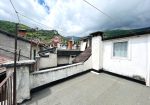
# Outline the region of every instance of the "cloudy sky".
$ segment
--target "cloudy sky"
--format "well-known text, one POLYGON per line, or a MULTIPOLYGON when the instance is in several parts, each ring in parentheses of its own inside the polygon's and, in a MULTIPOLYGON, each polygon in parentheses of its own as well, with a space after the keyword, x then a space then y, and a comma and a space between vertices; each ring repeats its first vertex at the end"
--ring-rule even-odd
MULTIPOLYGON (((88 4, 83 0, 12 0, 13 3, 16 9, 19 13, 25 15, 23 16, 19 14, 20 22, 22 23, 32 27, 38 27, 44 29, 55 29, 59 31, 62 35, 67 36, 72 35, 79 36, 83 36, 87 35, 92 32, 97 31, 113 29, 119 29, 117 28, 124 29, 135 28, 146 27, 150 26, 150 0, 86 0, 109 16, 105 15, 88 4), (34 22, 24 17, 25 16, 33 19, 38 22, 34 22), (41 23, 45 25, 38 24, 41 23)), ((9 0, 0 0, 0 20, 5 20, 10 21, 17 22, 17 18, 9 0)))

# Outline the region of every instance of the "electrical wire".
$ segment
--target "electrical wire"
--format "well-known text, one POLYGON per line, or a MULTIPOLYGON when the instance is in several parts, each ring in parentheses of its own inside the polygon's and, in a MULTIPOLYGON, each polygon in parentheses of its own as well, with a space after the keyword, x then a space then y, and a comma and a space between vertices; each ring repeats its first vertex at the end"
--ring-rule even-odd
POLYGON ((18 23, 20 23, 20 19, 18 13, 18 12, 15 7, 11 0, 9 0, 16 14, 18 19, 18 23))
MULTIPOLYGON (((27 19, 35 23, 39 24, 48 28, 49 29, 53 29, 54 31, 54 28, 46 25, 35 20, 17 11, 12 1, 10 0, 10 2, 14 10, 17 15, 18 21, 19 24, 20 22, 20 20, 19 15, 26 18, 27 19)), ((57 28, 57 30, 67 34, 70 34, 66 32, 65 32, 61 29, 57 28)))
MULTIPOLYGON (((122 20, 121 19, 119 20, 113 18, 109 15, 104 12, 92 4, 86 0, 83 0, 83 1, 97 10, 101 13, 106 16, 111 20, 114 22, 114 19, 116 23, 118 20, 118 22, 122 20)), ((136 35, 133 31, 129 30, 128 29, 129 32, 135 35, 136 35)))
MULTIPOLYGON (((56 29, 53 27, 51 27, 39 22, 32 18, 23 14, 19 12, 18 13, 19 15, 33 22, 41 25, 46 27, 50 29, 54 29, 52 30, 56 29)), ((58 31, 68 34, 70 34, 68 32, 64 32, 62 29, 56 28, 58 31)))
POLYGON ((83 1, 94 8, 107 17, 111 19, 113 19, 113 18, 98 8, 86 0, 83 0, 83 1))
MULTIPOLYGON (((18 21, 20 24, 20 20, 19 15, 26 18, 27 19, 33 22, 41 25, 51 29, 55 29, 52 27, 48 26, 33 19, 17 11, 11 0, 10 1, 10 2, 15 11, 16 15, 17 14, 18 21)), ((102 14, 109 18, 110 19, 114 21, 114 18, 104 12, 92 4, 86 0, 83 0, 83 1, 97 10, 102 14)), ((67 32, 65 32, 61 29, 56 29, 59 31, 66 33, 67 32)), ((117 21, 118 21, 118 20, 117 19, 117 21)), ((131 32, 131 31, 130 30, 130 32, 131 32)), ((133 33, 133 32, 132 31, 132 33, 133 33)))
POLYGON ((25 15, 20 13, 19 11, 18 14, 22 16, 23 17, 24 17, 33 22, 39 24, 48 28, 53 29, 53 28, 46 25, 35 20, 25 15))

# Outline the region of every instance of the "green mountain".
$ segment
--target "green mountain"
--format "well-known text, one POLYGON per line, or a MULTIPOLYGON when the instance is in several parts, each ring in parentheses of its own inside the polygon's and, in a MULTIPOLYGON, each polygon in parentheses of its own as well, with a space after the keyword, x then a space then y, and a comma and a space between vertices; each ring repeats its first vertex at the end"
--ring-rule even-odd
MULTIPOLYGON (((37 29, 39 28, 34 29, 22 24, 19 24, 18 28, 21 29, 26 29, 27 31, 26 39, 30 39, 28 40, 33 39, 39 39, 44 42, 47 43, 51 42, 50 41, 53 37, 53 36, 57 35, 62 37, 63 41, 64 40, 66 39, 57 32, 59 31, 53 30, 45 30, 37 29)), ((15 34, 15 24, 17 23, 6 21, 0 20, 0 30, 3 30, 12 34, 15 34)))
POLYGON ((115 30, 110 30, 104 31, 103 37, 106 39, 109 38, 117 37, 122 36, 130 35, 130 34, 134 35, 142 33, 141 34, 148 32, 150 32, 150 27, 146 27, 146 28, 135 29, 125 30, 119 30, 121 29, 115 30))
POLYGON ((79 41, 81 37, 73 36, 67 36, 66 39, 73 39, 75 41, 79 41))
POLYGON ((0 20, 0 29, 6 31, 10 33, 15 34, 15 24, 12 22, 4 21, 0 20))

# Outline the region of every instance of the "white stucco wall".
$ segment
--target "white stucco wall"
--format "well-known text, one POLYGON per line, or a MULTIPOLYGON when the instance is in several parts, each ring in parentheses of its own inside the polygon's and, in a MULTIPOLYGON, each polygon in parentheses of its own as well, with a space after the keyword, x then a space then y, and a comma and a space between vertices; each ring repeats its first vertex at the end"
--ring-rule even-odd
MULTIPOLYGON (((7 56, 11 58, 15 57, 14 56, 13 51, 14 53, 15 38, 13 37, 8 36, 4 34, 0 33, 0 54, 7 56)), ((17 44, 18 48, 18 52, 20 48, 21 52, 20 55, 21 53, 20 59, 30 59, 30 54, 31 46, 29 42, 18 39, 18 46, 17 44)))
POLYGON ((38 52, 40 51, 40 47, 37 45, 32 45, 32 46, 31 50, 32 48, 31 54, 32 52, 31 57, 31 59, 34 59, 34 56, 35 56, 35 57, 39 55, 38 52), (36 55, 35 55, 34 54, 34 49, 36 51, 36 55))
MULTIPOLYGON (((17 83, 16 87, 17 93, 17 103, 20 103, 26 99, 30 99, 30 90, 32 89, 46 84, 60 79, 66 78, 73 75, 80 73, 87 70, 91 69, 92 67, 91 63, 92 61, 91 56, 86 62, 82 62, 65 66, 53 68, 52 69, 48 69, 39 71, 36 71, 32 73, 30 73, 31 65, 33 66, 35 62, 34 60, 26 60, 17 62, 18 67, 17 68, 17 83)), ((13 68, 14 62, 9 62, 2 65, 0 65, 0 67, 6 66, 7 70, 7 75, 9 75, 14 70, 13 68)), ((32 69, 31 71, 33 71, 32 69)))
POLYGON ((149 39, 150 35, 144 35, 142 36, 138 36, 125 38, 121 39, 111 40, 103 41, 103 68, 104 70, 119 74, 126 76, 133 77, 137 76, 141 78, 147 79, 149 68, 148 70, 148 65, 150 65, 149 59, 150 51, 150 44, 148 48, 148 43, 150 43, 150 38, 149 39), (128 41, 128 57, 126 58, 117 58, 113 57, 112 52, 113 54, 113 42, 117 42, 119 41, 128 41))
POLYGON ((39 67, 40 69, 44 68, 53 67, 57 66, 57 54, 53 53, 51 53, 50 52, 49 57, 40 57, 39 60, 39 67))
POLYGON ((75 59, 76 55, 72 55, 68 56, 57 56, 57 65, 68 64, 72 64, 72 61, 75 59))
POLYGON ((150 86, 150 35, 148 35, 147 41, 148 39, 147 44, 147 71, 146 84, 148 86, 150 86))
MULTIPOLYGON (((17 99, 17 103, 20 103, 26 99, 30 99, 30 83, 29 72, 31 68, 30 67, 36 62, 33 60, 24 60, 17 62, 16 75, 16 80, 17 78, 16 83, 16 88, 17 94, 16 93, 17 97, 16 95, 17 99)), ((12 61, 10 62, 8 62, 2 65, 8 69, 6 71, 7 75, 8 75, 14 71, 14 67, 12 66, 14 66, 14 62, 12 61)))
POLYGON ((80 42, 80 51, 84 51, 86 48, 91 46, 91 40, 92 39, 88 38, 86 39, 84 40, 86 41, 82 40, 80 42))
POLYGON ((98 70, 102 69, 103 59, 103 43, 101 39, 101 36, 96 36, 92 38, 92 63, 93 69, 98 70))
POLYGON ((64 64, 69 64, 69 61, 70 57, 68 56, 58 56, 57 61, 58 66, 59 65, 64 64))
POLYGON ((92 69, 92 56, 90 56, 87 61, 85 61, 83 66, 85 70, 92 69))
POLYGON ((46 84, 57 80, 69 77, 69 76, 77 74, 90 69, 92 68, 91 62, 92 62, 91 56, 86 62, 83 62, 69 65, 65 66, 58 67, 44 70, 40 71, 37 71, 30 74, 30 89, 32 89, 46 84))
POLYGON ((86 47, 87 42, 81 41, 80 44, 80 51, 84 51, 86 47))

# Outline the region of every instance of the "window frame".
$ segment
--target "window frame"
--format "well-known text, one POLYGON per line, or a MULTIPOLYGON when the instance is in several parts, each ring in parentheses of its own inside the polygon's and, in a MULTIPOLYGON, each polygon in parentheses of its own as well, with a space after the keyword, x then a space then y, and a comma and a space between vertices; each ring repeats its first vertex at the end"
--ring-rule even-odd
POLYGON ((111 54, 111 58, 116 59, 123 59, 130 60, 131 52, 130 48, 131 50, 130 46, 131 42, 129 40, 125 39, 121 40, 114 40, 112 43, 111 54), (118 43, 119 42, 127 42, 127 56, 125 57, 121 56, 123 57, 119 56, 114 56, 113 51, 114 53, 114 43, 118 43))

